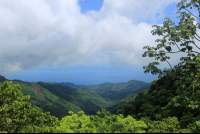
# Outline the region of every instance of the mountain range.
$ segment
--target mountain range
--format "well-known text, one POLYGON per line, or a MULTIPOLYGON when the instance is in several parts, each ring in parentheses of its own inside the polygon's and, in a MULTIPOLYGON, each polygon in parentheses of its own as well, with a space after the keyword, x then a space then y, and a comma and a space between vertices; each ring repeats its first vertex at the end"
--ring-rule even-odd
POLYGON ((151 84, 136 80, 131 80, 127 82, 115 83, 109 83, 107 82, 102 84, 94 85, 75 85, 74 83, 66 82, 57 83, 55 82, 27 82, 19 80, 9 80, 4 77, 0 75, 0 82, 8 81, 12 81, 13 84, 20 84, 23 95, 30 95, 30 99, 29 102, 41 108, 45 112, 49 111, 52 116, 56 116, 59 120, 64 116, 68 115, 68 111, 78 112, 82 110, 88 115, 95 115, 97 111, 101 111, 101 109, 105 109, 113 113, 115 113, 118 107, 119 103, 123 100, 127 100, 136 97, 137 93, 143 90, 149 90, 151 84))

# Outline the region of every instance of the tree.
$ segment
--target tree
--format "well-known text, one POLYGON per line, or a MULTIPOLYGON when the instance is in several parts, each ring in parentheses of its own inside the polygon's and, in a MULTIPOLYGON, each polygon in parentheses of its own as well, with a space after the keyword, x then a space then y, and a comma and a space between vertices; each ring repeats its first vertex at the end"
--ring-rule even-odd
POLYGON ((12 84, 12 82, 5 81, 4 84, 0 83, 0 132, 17 133, 25 133, 42 132, 40 133, 49 132, 59 132, 54 128, 59 125, 58 118, 52 116, 51 117, 49 112, 43 113, 42 110, 28 102, 30 98, 30 96, 23 96, 22 92, 19 90, 21 89, 20 85, 14 84, 12 84))
POLYGON ((69 111, 70 116, 67 116, 63 117, 60 124, 62 125, 56 128, 63 131, 66 133, 74 132, 77 133, 144 133, 147 131, 143 130, 147 128, 147 125, 142 121, 138 121, 129 115, 125 118, 121 114, 119 115, 112 114, 104 109, 103 108, 101 112, 99 110, 95 116, 93 115, 89 116, 85 115, 83 111, 79 111, 78 114, 75 114, 71 111, 69 111))
MULTIPOLYGON (((200 0, 192 0, 188 3, 187 4, 187 0, 181 0, 176 6, 180 8, 175 12, 181 14, 176 18, 180 18, 180 21, 178 26, 176 26, 174 22, 166 16, 166 20, 163 24, 163 26, 154 25, 151 27, 156 27, 156 29, 152 30, 152 35, 164 36, 163 37, 163 39, 157 39, 156 42, 160 42, 160 44, 158 44, 156 48, 154 47, 144 46, 143 49, 147 49, 148 50, 144 52, 142 56, 144 57, 148 56, 149 57, 155 57, 155 60, 159 60, 162 62, 166 61, 169 65, 171 69, 169 69, 164 68, 163 72, 160 68, 159 70, 155 65, 159 65, 159 62, 154 62, 148 64, 150 65, 146 66, 143 66, 143 69, 145 69, 144 73, 151 71, 151 74, 159 74, 158 78, 162 78, 168 75, 170 79, 177 80, 182 80, 184 76, 185 77, 189 77, 192 79, 193 83, 193 94, 194 92, 194 87, 196 83, 200 80, 200 71, 199 67, 200 53, 193 50, 193 44, 196 48, 200 49, 196 44, 194 40, 200 41, 200 37, 197 33, 197 29, 200 29, 200 22, 198 22, 195 26, 194 22, 195 18, 199 19, 200 15, 199 13, 199 17, 195 16, 190 10, 194 7, 196 7, 200 14, 200 0), (172 53, 173 54, 178 53, 180 52, 187 53, 187 57, 182 57, 180 58, 181 62, 179 62, 176 66, 172 67, 168 60, 170 57, 165 55, 168 53, 172 53), (180 50, 176 52, 172 52, 172 47, 170 46, 175 46, 180 50), (164 50, 160 50, 157 54, 156 50, 157 51, 162 48, 166 49, 164 50), (180 48, 178 44, 177 44, 179 41, 180 45, 180 48), (191 9, 186 9, 189 8, 191 9)), ((185 85, 183 84, 183 89, 185 85)))
MULTIPOLYGON (((146 117, 142 117, 141 120, 142 121, 144 121, 146 123, 148 128, 147 129, 147 133, 191 133, 191 130, 189 129, 180 129, 180 126, 177 118, 175 117, 170 117, 162 119, 162 121, 152 121, 148 119, 150 118, 146 117)), ((196 130, 196 128, 193 129, 196 130)))

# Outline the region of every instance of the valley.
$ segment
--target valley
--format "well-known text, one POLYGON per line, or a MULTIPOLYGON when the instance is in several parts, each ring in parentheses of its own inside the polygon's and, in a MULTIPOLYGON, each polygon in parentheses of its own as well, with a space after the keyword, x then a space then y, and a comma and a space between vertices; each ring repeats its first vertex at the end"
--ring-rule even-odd
POLYGON ((49 111, 51 115, 56 117, 60 120, 64 116, 68 115, 68 111, 77 112, 83 110, 86 115, 96 115, 97 111, 101 111, 103 108, 112 113, 116 113, 120 102, 126 100, 133 98, 137 95, 137 93, 143 90, 149 90, 150 86, 150 83, 146 83, 141 81, 133 80, 127 82, 115 83, 106 83, 95 85, 74 85, 76 84, 65 82, 67 83, 43 82, 26 82, 18 80, 9 80, 2 76, 0 76, 0 82, 2 83, 5 81, 12 81, 13 84, 19 84, 22 88, 21 90, 24 96, 30 95, 30 99, 29 102, 33 105, 35 105, 42 109, 44 113, 49 111))

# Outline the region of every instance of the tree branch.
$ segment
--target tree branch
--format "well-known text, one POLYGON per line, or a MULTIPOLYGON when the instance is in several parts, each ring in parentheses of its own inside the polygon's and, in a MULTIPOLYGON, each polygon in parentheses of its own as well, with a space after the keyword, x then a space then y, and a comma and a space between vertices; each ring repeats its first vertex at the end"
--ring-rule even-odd
POLYGON ((200 19, 199 17, 197 17, 190 12, 190 11, 185 8, 185 10, 187 10, 189 12, 195 17, 199 19, 200 19))
POLYGON ((194 36, 199 42, 200 40, 198 39, 194 36))
POLYGON ((199 53, 195 51, 190 50, 192 51, 190 52, 194 52, 200 54, 200 53, 199 53))
POLYGON ((195 34, 200 38, 196 33, 195 34))
POLYGON ((169 62, 166 60, 167 62, 170 66, 172 68, 169 62))
MULTIPOLYGON (((200 49, 194 42, 193 44, 199 49, 200 49)), ((195 37, 195 36, 194 35, 194 37, 195 37)))
POLYGON ((181 51, 176 42, 175 43, 176 45, 180 51, 181 51))

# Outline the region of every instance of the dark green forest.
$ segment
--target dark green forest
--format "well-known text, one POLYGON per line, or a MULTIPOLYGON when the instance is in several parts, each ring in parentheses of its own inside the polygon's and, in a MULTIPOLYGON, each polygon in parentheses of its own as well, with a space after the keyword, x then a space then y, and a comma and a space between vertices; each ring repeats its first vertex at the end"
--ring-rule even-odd
POLYGON ((194 25, 195 18, 200 19, 200 13, 198 17, 191 13, 191 8, 196 8, 200 12, 200 0, 181 0, 177 5, 178 9, 176 13, 181 14, 176 18, 181 18, 178 26, 170 19, 166 17, 163 26, 153 25, 155 29, 151 31, 153 36, 156 35, 163 37, 163 39, 157 39, 158 47, 140 46, 147 50, 141 56, 146 57, 154 58, 160 62, 153 62, 143 67, 145 73, 150 73, 153 75, 158 75, 158 79, 151 82, 150 84, 135 80, 117 84, 109 83, 105 83, 97 85, 76 85, 72 83, 67 83, 25 82, 18 80, 8 80, 1 76, 0 77, 0 132, 11 133, 75 133, 200 133, 200 56, 198 51, 194 50, 190 44, 200 49, 193 39, 200 41, 200 37, 197 33, 197 29, 200 29, 200 22, 194 25), (186 53, 187 57, 181 57, 179 62, 173 68, 168 60, 171 58, 165 54, 171 53, 175 55, 180 52, 186 53), (162 70, 157 67, 161 62, 168 62, 169 67, 162 70), (172 46, 177 47, 179 51, 172 52, 172 46), (181 43, 178 46, 177 42, 181 43))

